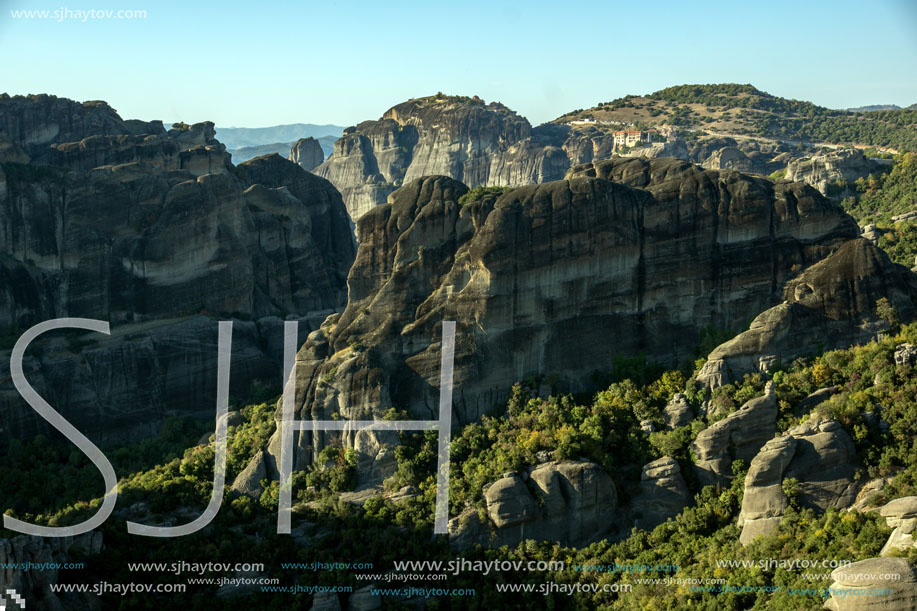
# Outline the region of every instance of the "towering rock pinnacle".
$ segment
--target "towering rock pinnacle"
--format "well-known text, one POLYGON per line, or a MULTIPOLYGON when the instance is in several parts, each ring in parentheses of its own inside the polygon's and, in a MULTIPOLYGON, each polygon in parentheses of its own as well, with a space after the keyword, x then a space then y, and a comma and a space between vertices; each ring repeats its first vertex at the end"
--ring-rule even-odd
POLYGON ((305 171, 311 171, 318 166, 324 161, 324 154, 318 141, 311 137, 299 139, 292 147, 290 153, 289 160, 301 166, 305 171))

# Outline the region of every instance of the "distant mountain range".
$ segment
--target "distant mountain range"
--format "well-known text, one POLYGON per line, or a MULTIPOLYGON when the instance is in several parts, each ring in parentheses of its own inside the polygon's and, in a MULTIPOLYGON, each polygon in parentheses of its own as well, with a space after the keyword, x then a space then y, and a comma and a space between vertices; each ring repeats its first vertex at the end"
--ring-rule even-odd
POLYGON ((900 110, 903 108, 894 104, 886 104, 884 105, 869 105, 857 107, 849 108, 846 110, 853 112, 869 112, 887 110, 900 110))
POLYGON ((298 123, 257 128, 235 127, 217 127, 217 139, 224 144, 230 150, 236 150, 246 147, 254 147, 264 145, 273 145, 279 143, 292 143, 299 139, 311 136, 317 139, 327 136, 338 138, 343 134, 344 127, 330 124, 322 125, 298 123))

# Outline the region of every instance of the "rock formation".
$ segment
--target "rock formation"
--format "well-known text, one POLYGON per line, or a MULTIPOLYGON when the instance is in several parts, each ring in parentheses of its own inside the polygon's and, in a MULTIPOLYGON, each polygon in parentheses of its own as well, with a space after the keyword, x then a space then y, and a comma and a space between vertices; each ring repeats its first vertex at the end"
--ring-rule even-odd
POLYGON ((490 546, 515 545, 526 539, 557 541, 563 545, 582 546, 599 539, 623 526, 614 519, 617 502, 617 494, 610 476, 592 462, 549 462, 537 466, 520 476, 510 473, 490 485, 485 491, 485 497, 488 521, 482 523, 473 509, 449 521, 450 539, 455 547, 463 549, 477 543, 490 546))
MULTIPOLYGON (((52 394, 55 407, 100 434, 100 426, 119 436, 147 430, 167 413, 212 410, 216 322, 196 315, 260 320, 236 323, 232 381, 236 396, 245 397, 253 380, 278 380, 280 353, 264 354, 268 342, 276 350, 281 316, 301 319, 303 336, 346 300, 345 278, 354 254, 348 218, 339 195, 328 182, 275 155, 257 158, 235 168, 214 134, 213 123, 178 124, 167 132, 160 123, 124 121, 105 103, 78 103, 49 96, 12 97, 0 97, 0 125, 32 160, 29 164, 5 162, 0 173, 0 324, 11 336, 42 320, 70 316, 111 321, 112 338, 88 334, 43 345, 26 364, 32 384, 52 394), (110 418, 101 425, 99 415, 110 418)), ((33 435, 43 424, 15 393, 8 378, 0 383, 1 439, 33 435)))
MULTIPOLYGON (((634 128, 623 125, 591 120, 571 120, 566 116, 536 127, 499 103, 486 104, 477 97, 448 96, 440 95, 410 100, 387 110, 378 121, 366 121, 346 129, 342 138, 336 142, 333 154, 314 171, 332 182, 341 192, 354 222, 374 206, 382 204, 394 190, 419 177, 431 175, 445 175, 471 187, 486 186, 517 187, 560 179, 570 167, 608 159, 615 155, 647 159, 669 157, 692 161, 714 170, 730 169, 767 175, 786 168, 788 163, 799 158, 800 152, 784 143, 750 138, 704 137, 689 144, 675 134, 670 134, 665 141, 641 142, 625 149, 615 138, 615 131, 634 128)), ((799 181, 813 172, 799 169, 799 181)))
POLYGON ((738 524, 743 530, 739 540, 746 545, 758 536, 768 534, 778 525, 789 502, 783 486, 786 479, 796 480, 796 501, 802 507, 809 507, 825 510, 831 507, 847 508, 855 501, 857 489, 853 482, 855 455, 854 443, 838 422, 815 415, 805 422, 789 429, 786 433, 767 442, 751 462, 745 481, 745 490, 738 524))
POLYGON ((893 553, 906 551, 916 545, 912 534, 917 526, 917 495, 895 499, 880 508, 880 515, 886 518, 886 524, 894 529, 880 553, 882 557, 893 553))
POLYGON ((676 516, 691 503, 692 497, 682 474, 680 466, 676 460, 666 456, 645 465, 642 470, 639 495, 634 499, 632 506, 636 527, 649 530, 668 519, 676 516))
POLYGON ((6 94, 0 94, 0 129, 36 163, 46 163, 52 152, 52 144, 79 142, 87 137, 103 136, 163 134, 162 121, 145 122, 134 120, 123 120, 107 103, 100 101, 89 101, 81 103, 49 95, 10 96, 6 94))
POLYGON ((687 400, 687 396, 682 393, 676 393, 663 409, 663 418, 667 429, 669 430, 690 424, 694 417, 693 411, 687 400))
POLYGON ((746 172, 754 171, 753 163, 741 150, 734 146, 732 147, 726 147, 713 151, 708 158, 704 161, 702 165, 705 169, 722 170, 728 169, 746 172))
MULTIPOLYGON (((621 354, 639 354, 670 364, 691 356, 699 327, 740 328, 755 313, 776 305, 787 291, 797 303, 789 307, 807 322, 808 335, 830 335, 820 326, 833 320, 846 329, 874 318, 872 296, 884 291, 905 302, 912 288, 884 255, 861 240, 853 220, 811 188, 797 183, 777 184, 731 171, 707 171, 678 160, 616 159, 574 168, 567 180, 487 194, 458 205, 468 187, 446 177, 431 177, 407 184, 358 220, 361 244, 348 280, 350 300, 342 316, 312 334, 299 352, 296 385, 298 419, 373 418, 395 404, 421 420, 438 417, 440 320, 458 321, 454 379, 454 421, 459 425, 473 421, 505 400, 511 384, 533 373, 557 372, 561 389, 581 390, 595 368, 621 354), (838 262, 821 274, 825 261, 838 262), (809 293, 803 286, 826 287, 809 293)), ((321 432, 303 434, 297 444, 305 461, 334 437, 321 432)), ((745 457, 750 461, 769 433, 745 457)))
POLYGON ((302 138, 295 142, 290 151, 289 160, 301 166, 305 171, 311 171, 318 166, 324 161, 324 154, 319 142, 312 137, 302 138))
POLYGON ((824 607, 831 611, 871 611, 876 610, 901 611, 917 609, 917 573, 905 558, 872 558, 835 569, 831 575, 833 581, 828 589, 832 596, 825 602, 824 607))
POLYGON ((851 185, 855 180, 884 170, 888 168, 888 161, 866 158, 862 151, 854 149, 842 149, 827 153, 814 155, 790 161, 787 166, 785 176, 787 180, 804 182, 816 188, 823 194, 827 195, 829 186, 833 183, 843 182, 851 185))
POLYGON ((534 131, 528 121, 498 103, 485 104, 478 99, 449 96, 436 96, 408 101, 391 108, 377 121, 367 121, 346 130, 342 138, 336 141, 333 155, 316 169, 315 173, 330 180, 341 193, 354 222, 376 205, 383 203, 388 195, 397 188, 423 176, 442 175, 451 177, 471 187, 490 185, 514 186, 544 182, 561 178, 570 164, 566 155, 556 142, 534 131))
POLYGON ((697 378, 699 382, 712 387, 741 379, 744 374, 758 371, 766 372, 777 362, 789 362, 801 355, 812 354, 866 340, 875 335, 879 328, 874 324, 876 301, 885 296, 905 319, 914 313, 913 295, 917 294, 917 278, 904 267, 890 262, 886 254, 864 239, 846 241, 835 251, 788 282, 783 289, 784 303, 766 310, 753 320, 748 330, 718 347, 711 353, 697 378))
POLYGON ((690 448, 695 458, 695 471, 701 485, 726 485, 733 478, 732 461, 736 459, 751 461, 765 443, 776 433, 777 403, 773 385, 769 381, 764 396, 751 399, 738 410, 700 432, 690 448))

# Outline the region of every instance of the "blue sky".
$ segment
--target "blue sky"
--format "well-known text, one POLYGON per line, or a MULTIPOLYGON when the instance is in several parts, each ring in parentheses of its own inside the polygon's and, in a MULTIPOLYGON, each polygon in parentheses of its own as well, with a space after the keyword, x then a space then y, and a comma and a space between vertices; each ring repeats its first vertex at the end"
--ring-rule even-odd
POLYGON ((469 0, 465 2, 241 2, 61 0, 50 2, 0 0, 0 90, 11 94, 50 93, 80 100, 105 99, 126 118, 196 121, 213 120, 219 126, 261 126, 296 122, 350 124, 377 117, 397 102, 442 91, 501 101, 538 124, 576 108, 586 107, 630 93, 639 94, 682 83, 747 82, 772 93, 836 108, 881 103, 917 103, 917 4, 911 0, 720 2, 509 2, 469 0), (41 20, 11 18, 13 9, 146 10, 146 19, 41 20))

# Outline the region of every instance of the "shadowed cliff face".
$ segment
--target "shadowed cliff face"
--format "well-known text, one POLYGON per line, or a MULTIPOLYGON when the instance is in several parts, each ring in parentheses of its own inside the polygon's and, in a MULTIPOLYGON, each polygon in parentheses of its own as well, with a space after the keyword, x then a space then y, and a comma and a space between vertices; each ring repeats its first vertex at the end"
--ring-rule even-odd
MULTIPOLYGON (((800 273, 852 244, 865 249, 854 221, 813 189, 803 184, 779 184, 729 171, 709 171, 674 159, 618 159, 575 169, 566 180, 515 189, 500 196, 490 195, 461 207, 456 203, 467 187, 443 176, 411 182, 359 219, 360 247, 348 280, 350 301, 342 315, 311 335, 299 353, 297 396, 301 418, 330 418, 335 411, 345 418, 369 418, 394 405, 419 418, 437 417, 441 320, 457 320, 454 416, 456 423, 472 422, 504 400, 512 383, 531 374, 557 374, 569 389, 579 389, 595 370, 608 370, 615 355, 645 354, 668 365, 691 355, 700 328, 741 329, 757 314, 784 301, 784 287, 800 273)), ((870 317, 873 305, 838 293, 846 308, 805 303, 817 313, 859 320, 870 317)), ((881 252, 870 260, 887 272, 884 283, 907 295, 911 289, 881 252)), ((868 274, 855 265, 838 267, 839 280, 857 287, 868 274)), ((304 452, 321 450, 321 439, 299 441, 304 452)))
MULTIPOLYGON (((60 317, 85 317, 111 322, 113 336, 51 334, 25 362, 29 382, 73 423, 97 439, 119 441, 153 432, 166 413, 207 413, 211 418, 216 387, 216 319, 237 318, 233 345, 232 394, 246 398, 255 379, 273 385, 279 381, 283 317, 300 319, 303 335, 346 301, 346 276, 355 255, 349 221, 339 194, 329 182, 276 155, 259 157, 234 168, 223 145, 214 139, 213 124, 177 125, 167 132, 160 123, 124 121, 105 103, 78 103, 49 96, 14 97, 0 97, 0 129, 9 129, 7 152, 17 148, 0 165, 0 329, 13 338, 34 323, 60 317)), ((29 436, 41 431, 43 423, 15 392, 7 375, 0 378, 0 439, 29 436)), ((8 337, 0 354, 10 355, 8 337)))
POLYGON ((53 153, 53 144, 78 142, 89 137, 165 133, 161 121, 146 122, 133 120, 123 120, 107 103, 100 101, 79 102, 50 95, 10 96, 4 93, 0 98, 0 131, 5 132, 11 141, 23 149, 33 160, 45 162, 53 153))
POLYGON ((68 315, 122 321, 173 317, 201 312, 238 313, 257 317, 334 308, 345 300, 343 281, 353 252, 348 227, 339 198, 330 185, 276 156, 252 160, 238 169, 236 177, 228 173, 195 176, 179 171, 161 171, 141 163, 99 167, 89 172, 69 172, 48 167, 8 166, 0 183, 0 232, 5 238, 0 248, 8 260, 0 264, 6 276, 23 279, 0 286, 0 322, 9 325, 68 315))

